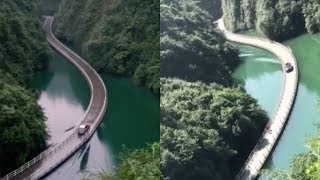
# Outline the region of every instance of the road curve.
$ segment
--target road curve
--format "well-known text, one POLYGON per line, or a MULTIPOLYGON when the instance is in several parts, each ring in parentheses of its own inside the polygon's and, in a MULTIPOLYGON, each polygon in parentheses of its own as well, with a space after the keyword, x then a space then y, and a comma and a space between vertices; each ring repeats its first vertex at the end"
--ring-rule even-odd
POLYGON ((79 122, 77 126, 83 123, 90 124, 91 128, 84 136, 78 137, 77 133, 75 128, 73 133, 70 136, 63 140, 58 144, 46 150, 19 168, 0 179, 1 180, 20 180, 24 179, 29 180, 39 179, 47 174, 68 158, 84 144, 93 134, 101 122, 107 108, 107 92, 103 81, 96 71, 83 59, 71 50, 62 44, 52 33, 52 27, 53 17, 45 17, 45 21, 43 27, 46 32, 46 37, 49 44, 58 52, 75 65, 85 78, 90 88, 91 96, 90 102, 83 117, 79 122))
POLYGON ((267 39, 253 37, 235 34, 226 30, 223 19, 216 21, 219 28, 225 36, 227 40, 238 43, 257 47, 268 51, 275 55, 280 61, 282 65, 283 73, 283 81, 282 90, 279 103, 276 109, 274 116, 270 119, 268 127, 263 132, 260 138, 255 147, 252 151, 242 168, 239 172, 236 178, 238 180, 244 180, 253 179, 257 177, 262 167, 277 141, 280 136, 283 129, 290 115, 291 110, 294 104, 298 86, 298 68, 296 60, 290 48, 283 45, 274 41, 267 39), (284 68, 286 63, 291 63, 294 68, 293 72, 287 74, 284 68))

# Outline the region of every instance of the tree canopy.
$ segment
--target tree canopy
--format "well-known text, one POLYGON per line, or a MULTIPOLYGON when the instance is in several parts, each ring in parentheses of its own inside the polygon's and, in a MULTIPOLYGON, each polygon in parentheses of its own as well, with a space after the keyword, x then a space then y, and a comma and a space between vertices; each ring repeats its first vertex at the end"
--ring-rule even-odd
POLYGON ((168 178, 172 180, 177 179, 232 179, 234 174, 244 162, 246 156, 253 148, 259 138, 258 134, 262 132, 267 121, 267 118, 264 111, 258 106, 256 101, 239 88, 225 88, 216 84, 207 85, 200 82, 192 83, 177 79, 161 79, 160 108, 161 112, 160 116, 161 124, 161 172, 164 179, 168 178))
POLYGON ((264 170, 263 173, 267 178, 274 180, 290 179, 301 180, 320 180, 320 136, 318 135, 308 140, 306 147, 307 146, 308 147, 308 151, 304 153, 296 155, 292 161, 289 170, 264 170))
POLYGON ((41 108, 37 103, 37 98, 36 94, 25 89, 33 77, 36 71, 46 68, 49 57, 43 33, 41 29, 37 5, 39 1, 29 0, 2 0, 0 4, 0 101, 0 177, 5 174, 23 164, 45 148, 45 141, 46 135, 44 122, 45 118, 41 108))
POLYGON ((0 136, 0 174, 2 174, 17 167, 17 165, 21 165, 36 155, 41 150, 45 147, 45 127, 44 120, 45 118, 42 110, 37 103, 37 99, 35 95, 21 87, 2 83, 0 85, 0 129, 1 127, 0 136))
POLYGON ((213 17, 207 11, 200 7, 201 4, 197 1, 180 0, 180 1, 162 0, 160 2, 160 53, 161 63, 160 72, 162 77, 177 77, 185 80, 192 81, 201 80, 205 82, 215 82, 226 85, 230 85, 232 82, 230 78, 230 74, 238 63, 238 50, 226 42, 225 38, 214 30, 213 23, 213 17))
POLYGON ((159 143, 154 143, 145 148, 133 150, 124 149, 122 154, 120 156, 120 162, 118 166, 115 170, 115 173, 111 174, 106 172, 93 173, 89 173, 85 179, 90 179, 113 180, 152 180, 160 180, 160 171, 159 167, 160 161, 160 147, 159 143))
POLYGON ((43 33, 42 34, 38 11, 36 7, 36 1, 28 0, 2 0, 0 4, 0 68, 2 72, 11 74, 20 84, 25 85, 30 81, 33 76, 35 70, 46 68, 48 60, 48 55, 43 33))
POLYGON ((128 75, 132 76, 136 83, 151 89, 154 93, 159 93, 159 0, 125 0, 117 1, 94 0, 90 1, 84 0, 66 0, 63 1, 56 17, 55 34, 62 40, 77 44, 79 50, 96 69, 100 72, 109 72, 124 75, 128 75))
POLYGON ((316 0, 259 0, 255 1, 245 0, 222 0, 223 17, 227 27, 233 31, 252 29, 255 29, 267 35, 269 38, 281 41, 301 34, 307 30, 309 33, 317 33, 320 29, 320 23, 319 19, 320 15, 320 2, 316 0))

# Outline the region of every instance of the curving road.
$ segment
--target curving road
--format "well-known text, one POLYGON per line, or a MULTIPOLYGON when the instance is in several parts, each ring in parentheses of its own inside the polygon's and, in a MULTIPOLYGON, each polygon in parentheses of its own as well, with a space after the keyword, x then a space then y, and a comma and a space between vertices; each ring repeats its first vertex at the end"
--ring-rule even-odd
POLYGON ((45 17, 45 21, 43 27, 45 30, 48 43, 58 52, 77 67, 77 68, 84 76, 90 88, 91 94, 90 102, 84 115, 82 120, 79 120, 78 127, 81 123, 90 124, 90 129, 83 137, 78 137, 77 128, 75 128, 72 134, 58 144, 48 149, 16 170, 1 178, 0 180, 6 180, 10 179, 19 180, 25 179, 29 180, 38 179, 44 176, 63 162, 82 146, 93 134, 101 122, 102 119, 107 108, 107 92, 103 81, 94 69, 83 59, 71 50, 62 44, 52 33, 52 27, 53 17, 45 17))
POLYGON ((238 180, 244 180, 253 179, 257 177, 262 167, 270 153, 273 149, 276 143, 278 138, 279 138, 289 116, 294 103, 297 91, 298 85, 298 68, 296 60, 290 48, 287 47, 279 43, 266 39, 246 36, 237 34, 227 31, 224 24, 223 19, 216 21, 219 28, 225 36, 227 40, 238 43, 257 47, 268 51, 274 54, 280 61, 282 65, 283 69, 283 77, 284 81, 282 86, 282 90, 279 103, 276 112, 272 118, 269 122, 269 127, 264 130, 260 138, 255 147, 252 151, 247 160, 238 174, 236 178, 238 180), (295 68, 291 73, 286 73, 285 68, 285 63, 290 63, 295 68))

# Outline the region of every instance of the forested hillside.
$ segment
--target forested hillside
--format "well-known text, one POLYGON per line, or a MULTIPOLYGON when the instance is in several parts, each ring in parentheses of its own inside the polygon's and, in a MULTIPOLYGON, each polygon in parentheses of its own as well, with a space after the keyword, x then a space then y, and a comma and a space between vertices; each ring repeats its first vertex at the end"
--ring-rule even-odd
POLYGON ((233 179, 235 175, 242 165, 259 137, 267 121, 267 116, 254 99, 247 94, 239 85, 235 85, 231 77, 233 71, 239 63, 238 54, 238 49, 228 43, 222 35, 215 31, 212 25, 217 12, 208 10, 208 3, 218 3, 218 1, 197 1, 181 0, 177 1, 167 0, 160 0, 160 7, 160 32, 160 57, 161 71, 160 111, 161 135, 160 139, 161 153, 161 178, 173 180, 214 179, 218 180, 233 179))
POLYGON ((0 3, 0 130, 0 176, 17 167, 22 164, 45 148, 45 126, 44 122, 45 118, 40 107, 37 103, 37 98, 35 94, 25 89, 34 75, 35 71, 43 69, 47 67, 48 55, 43 34, 41 29, 38 8, 38 2, 34 0, 2 0, 0 3))
POLYGON ((63 1, 61 0, 39 0, 40 2, 40 14, 43 15, 53 15, 58 11, 60 3, 63 1))
POLYGON ((320 1, 314 0, 258 0, 254 1, 248 0, 222 0, 223 15, 227 28, 233 31, 252 29, 255 29, 267 35, 269 38, 281 41, 298 35, 304 32, 315 33, 320 31, 320 1))
POLYGON ((151 89, 154 93, 159 93, 159 1, 155 0, 143 1, 145 0, 124 0, 120 1, 106 0, 64 0, 56 17, 55 24, 55 34, 63 41, 76 45, 78 49, 94 67, 100 72, 109 72, 124 75, 132 76, 136 83, 151 89))
POLYGON ((226 85, 230 85, 231 83, 230 74, 239 62, 238 59, 238 50, 225 41, 223 36, 214 31, 213 23, 213 16, 202 8, 200 8, 196 1, 189 1, 173 2, 170 0, 161 0, 161 32, 160 47, 161 65, 160 69, 162 77, 176 77, 190 81, 194 81, 201 80, 205 82, 215 82, 226 85))
POLYGON ((161 113, 160 117, 161 121, 161 165, 162 175, 172 180, 179 179, 191 180, 196 179, 214 179, 218 180, 229 179, 233 179, 235 174, 244 161, 249 152, 252 150, 258 139, 260 134, 264 128, 267 118, 264 111, 258 106, 256 101, 239 88, 225 88, 216 84, 192 83, 176 79, 161 79, 161 104, 160 102, 161 113))

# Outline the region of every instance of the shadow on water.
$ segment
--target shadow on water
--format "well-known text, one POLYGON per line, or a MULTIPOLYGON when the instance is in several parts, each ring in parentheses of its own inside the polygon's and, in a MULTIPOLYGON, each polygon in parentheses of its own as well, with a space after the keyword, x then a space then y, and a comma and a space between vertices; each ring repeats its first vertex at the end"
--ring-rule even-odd
POLYGON ((80 166, 80 171, 81 171, 85 170, 88 163, 89 156, 90 150, 90 144, 86 149, 81 159, 80 166))
POLYGON ((52 99, 56 99, 58 97, 62 97, 66 99, 70 102, 78 103, 79 101, 82 106, 85 110, 90 100, 89 88, 85 80, 81 75, 77 69, 69 62, 64 59, 57 52, 52 52, 53 57, 49 64, 49 68, 47 71, 39 72, 36 76, 31 84, 33 88, 40 92, 45 91, 47 92, 48 98, 52 99), (49 86, 55 86, 54 88, 50 88, 49 86), (81 87, 81 89, 78 88, 81 87))
POLYGON ((103 130, 102 128, 103 124, 99 126, 96 131, 97 131, 97 136, 99 140, 99 141, 103 142, 104 141, 103 130))

